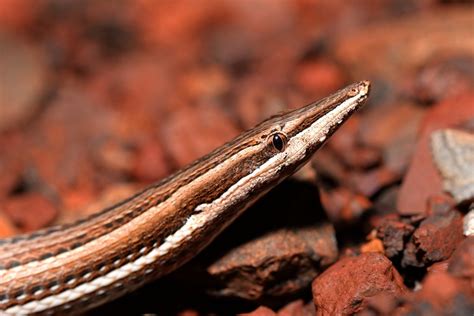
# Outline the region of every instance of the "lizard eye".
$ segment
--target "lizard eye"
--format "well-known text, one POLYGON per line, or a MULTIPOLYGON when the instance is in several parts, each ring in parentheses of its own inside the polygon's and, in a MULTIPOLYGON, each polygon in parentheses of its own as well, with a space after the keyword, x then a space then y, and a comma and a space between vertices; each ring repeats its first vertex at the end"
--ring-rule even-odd
POLYGON ((272 144, 275 149, 279 151, 283 151, 286 145, 287 141, 287 140, 286 136, 282 133, 277 132, 270 136, 271 138, 272 144))

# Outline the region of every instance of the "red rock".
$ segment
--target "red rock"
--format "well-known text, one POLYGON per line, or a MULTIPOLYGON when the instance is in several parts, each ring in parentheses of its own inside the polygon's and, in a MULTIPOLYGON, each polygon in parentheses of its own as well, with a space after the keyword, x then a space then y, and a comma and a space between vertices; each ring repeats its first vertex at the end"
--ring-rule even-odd
POLYGON ((62 193, 62 210, 59 219, 59 223, 68 222, 76 220, 81 215, 82 211, 88 208, 92 204, 96 201, 99 192, 89 189, 79 189, 75 188, 75 189, 68 190, 62 193), (73 212, 70 211, 73 210, 73 212))
POLYGON ((340 221, 347 222, 353 221, 361 217, 372 205, 370 201, 364 196, 353 192, 343 187, 339 187, 339 188, 329 191, 322 189, 320 191, 321 202, 325 210, 331 221, 336 222, 340 221))
POLYGON ((161 139, 173 160, 177 163, 177 167, 182 167, 207 153, 228 141, 238 134, 238 130, 222 109, 213 105, 189 107, 183 107, 175 111, 171 116, 163 129, 162 139, 161 139))
POLYGON ((346 151, 357 146, 358 141, 358 137, 359 131, 361 127, 361 121, 364 119, 359 115, 354 115, 343 124, 333 136, 327 141, 327 146, 336 151, 342 154, 346 151))
POLYGON ((361 128, 361 123, 362 119, 358 116, 353 116, 343 125, 338 130, 338 132, 333 135, 328 141, 327 146, 335 152, 341 159, 344 163, 347 166, 355 168, 366 168, 377 165, 381 160, 381 154, 379 150, 373 147, 361 145, 359 137, 359 131, 361 128))
POLYGON ((355 191, 369 197, 377 193, 383 188, 394 184, 398 181, 400 177, 394 172, 385 167, 382 167, 365 172, 354 171, 349 174, 349 179, 350 187, 355 191))
POLYGON ((360 247, 361 253, 377 252, 378 253, 384 254, 384 247, 383 242, 379 239, 375 238, 365 243, 360 247))
POLYGON ((305 92, 313 96, 321 96, 326 95, 344 85, 345 79, 346 79, 341 68, 333 62, 322 60, 318 60, 304 63, 297 68, 296 73, 295 80, 299 88, 305 92))
POLYGON ((33 23, 37 16, 37 11, 41 4, 40 2, 31 2, 27 0, 4 0, 0 2, 0 25, 3 30, 7 30, 15 32, 30 27, 33 23))
POLYGON ((176 315, 179 316, 198 316, 200 315, 198 311, 197 310, 187 309, 182 311, 181 311, 176 315))
POLYGON ((278 316, 311 316, 315 315, 314 305, 312 303, 308 304, 305 304, 301 299, 290 303, 281 308, 277 313, 278 316))
POLYGON ((457 211, 453 211, 448 214, 442 215, 432 215, 422 221, 420 225, 413 234, 405 249, 402 261, 402 266, 411 266, 420 267, 429 265, 436 262, 448 259, 454 251, 458 245, 463 239, 462 216, 457 211))
POLYGON ((369 147, 384 148, 389 146, 398 138, 413 138, 416 134, 421 119, 425 111, 423 108, 410 103, 396 103, 372 108, 361 118, 361 127, 359 135, 361 143, 369 147))
MULTIPOLYGON (((374 209, 377 214, 381 215, 386 214, 390 214, 396 211, 396 202, 398 194, 399 188, 397 185, 395 185, 388 188, 384 188, 375 198, 374 203, 374 209)), ((373 226, 375 227, 380 225, 375 223, 378 221, 376 216, 371 218, 375 224, 373 226)))
POLYGON ((260 78, 253 78, 246 81, 246 84, 241 88, 236 100, 235 110, 242 124, 245 129, 250 129, 263 120, 274 114, 287 110, 287 102, 282 94, 277 93, 272 89, 265 86, 261 86, 260 78))
POLYGON ((379 164, 382 160, 380 151, 374 148, 358 146, 350 150, 344 152, 341 157, 343 158, 345 163, 351 167, 356 168, 367 169, 374 166, 379 164))
POLYGON ((111 110, 93 103, 91 99, 78 90, 63 88, 34 123, 29 126, 26 143, 28 150, 25 155, 36 174, 40 182, 55 190, 60 197, 73 188, 80 191, 94 192, 99 191, 106 185, 110 183, 117 174, 104 168, 99 168, 98 164, 103 163, 98 154, 105 140, 109 139, 116 118, 111 110))
POLYGON ((462 278, 467 278, 471 280, 471 282, 474 281, 474 236, 469 236, 460 243, 450 259, 448 267, 448 271, 451 275, 462 278))
POLYGON ((174 64, 173 60, 165 60, 154 58, 146 54, 138 54, 129 56, 117 64, 112 64, 100 70, 88 83, 87 90, 101 104, 109 104, 118 110, 121 116, 120 129, 122 135, 121 139, 140 139, 144 134, 151 135, 156 131, 168 111, 172 111, 177 100, 182 99, 177 94, 176 86, 179 72, 173 68, 174 64), (160 106, 155 105, 160 99, 160 106))
POLYGON ((449 263, 449 260, 444 260, 446 261, 437 262, 432 265, 427 269, 428 273, 437 272, 443 272, 443 273, 447 271, 449 263))
POLYGON ((104 170, 104 169, 118 175, 122 175, 129 174, 133 167, 133 154, 131 148, 125 143, 119 140, 113 139, 109 139, 100 146, 97 151, 95 155, 95 162, 99 165, 100 169, 104 170))
POLYGON ((347 180, 348 172, 337 154, 327 146, 316 152, 311 161, 311 166, 315 169, 317 173, 321 175, 337 181, 339 183, 343 183, 347 180))
POLYGON ((414 93, 419 101, 426 103, 434 102, 460 94, 472 91, 474 84, 474 57, 467 54, 460 53, 460 55, 444 56, 439 57, 423 66, 423 67, 418 73, 414 83, 414 93))
POLYGON ((367 308, 357 315, 373 315, 375 312, 375 315, 392 315, 398 304, 396 296, 390 293, 383 292, 367 299, 367 308))
POLYGON ((402 185, 398 199, 397 207, 399 212, 404 215, 417 214, 422 214, 426 212, 427 201, 430 196, 442 194, 443 191, 439 174, 433 163, 429 146, 430 134, 435 130, 452 126, 459 124, 470 117, 474 117, 474 94, 467 94, 465 95, 448 99, 434 106, 427 114, 422 124, 421 131, 416 150, 409 168, 402 185))
POLYGON ((149 182, 159 180, 171 172, 168 168, 164 150, 159 142, 153 140, 149 140, 144 142, 139 145, 137 150, 136 155, 134 162, 134 167, 132 171, 132 175, 141 181, 149 182))
POLYGON ((6 137, 0 140, 0 148, 9 148, 9 151, 1 151, 0 158, 0 201, 7 197, 14 190, 17 185, 21 182, 24 168, 23 164, 23 160, 18 158, 18 153, 21 152, 22 146, 22 140, 20 137, 16 137, 18 141, 13 140, 11 141, 6 137))
POLYGON ((401 82, 432 60, 435 56, 457 55, 464 54, 471 57, 474 51, 471 33, 472 25, 472 11, 467 7, 459 6, 449 8, 445 7, 434 10, 427 10, 395 19, 386 19, 386 23, 375 23, 366 27, 357 29, 350 33, 345 33, 335 45, 334 54, 339 61, 350 68, 352 74, 356 77, 378 77, 383 73, 383 79, 390 82, 396 87, 400 87, 401 82), (372 54, 366 52, 377 52, 377 58, 372 54), (459 42, 459 38, 464 38, 469 40, 459 42))
POLYGON ((243 214, 231 225, 199 256, 176 273, 176 277, 189 286, 204 289, 213 296, 231 298, 240 297, 248 300, 265 299, 273 297, 280 300, 308 289, 313 279, 337 259, 338 253, 334 227, 327 221, 317 195, 317 187, 310 183, 290 179, 284 182, 271 191, 243 214))
POLYGON ((102 210, 130 197, 138 192, 140 188, 139 186, 131 184, 116 184, 107 187, 104 191, 99 194, 74 190, 67 194, 65 199, 68 203, 68 210, 72 210, 74 212, 62 212, 58 220, 59 223, 72 222, 81 218, 84 218, 102 210))
POLYGON ((39 100, 44 95, 47 82, 46 64, 46 60, 41 51, 34 47, 18 40, 12 37, 8 37, 0 32, 0 50, 2 54, 0 61, 0 85, 1 89, 0 94, 0 133, 12 128, 16 128, 26 123, 35 115, 39 108, 40 104, 39 100))
POLYGON ((421 286, 421 290, 415 292, 408 296, 408 313, 422 309, 428 315, 470 315, 474 309, 474 293, 468 281, 454 277, 446 272, 439 272, 433 271, 426 276, 423 281, 421 286))
POLYGON ((228 92, 230 85, 230 79, 222 67, 210 67, 194 70, 196 71, 187 72, 183 74, 180 84, 183 86, 180 90, 190 98, 193 99, 209 99, 221 96, 228 92))
POLYGON ((276 313, 269 308, 264 306, 261 306, 249 313, 243 313, 238 315, 245 316, 273 316, 277 315, 276 313))
POLYGON ((314 169, 308 164, 307 164, 303 166, 290 177, 290 179, 303 182, 310 183, 314 185, 316 185, 317 184, 316 179, 317 179, 317 175, 314 169))
POLYGON ((9 217, 5 216, 4 214, 0 212, 0 239, 3 238, 13 236, 19 233, 18 229, 16 228, 12 222, 9 217))
MULTIPOLYGON (((406 170, 411 158, 416 142, 416 138, 420 122, 425 110, 411 103, 392 103, 376 107, 368 108, 368 111, 360 118, 360 129, 357 134, 353 134, 355 138, 360 142, 359 147, 364 146, 367 148, 371 148, 373 152, 378 153, 379 158, 382 162, 385 169, 389 170, 399 178, 406 170)), ((336 137, 340 133, 336 133, 336 137)), ((357 157, 358 160, 362 157, 357 157)))
POLYGON ((317 315, 345 315, 357 313, 366 307, 368 302, 368 298, 372 297, 381 293, 385 293, 397 295, 401 295, 407 291, 401 277, 388 259, 383 255, 376 253, 368 253, 355 257, 347 257, 339 261, 314 280, 312 285, 313 297, 317 315))
POLYGON ((388 141, 383 148, 383 160, 385 167, 400 176, 405 174, 412 159, 413 154, 415 150, 421 121, 427 111, 414 106, 406 105, 410 109, 404 110, 400 110, 401 114, 410 112, 409 116, 405 116, 405 122, 400 122, 399 126, 394 128, 397 130, 388 141))
POLYGON ((58 211, 54 204, 43 196, 37 193, 28 193, 15 197, 13 197, 4 202, 3 207, 2 207, 5 213, 15 224, 18 227, 24 232, 36 230, 46 227, 53 222, 57 215, 58 211))
POLYGON ((337 259, 337 247, 335 241, 333 227, 329 223, 297 229, 281 229, 272 231, 233 248, 207 268, 208 273, 215 279, 223 283, 223 287, 212 291, 218 296, 235 296, 253 300, 266 296, 278 296, 295 293, 307 287, 319 272, 337 259), (280 279, 275 279, 275 275, 281 275, 280 279))
POLYGON ((452 197, 446 194, 441 194, 443 195, 439 195, 431 196, 428 201, 427 212, 428 215, 434 214, 435 215, 442 215, 440 216, 446 215, 455 208, 455 203, 452 197))
POLYGON ((390 216, 383 218, 380 225, 377 229, 377 235, 382 241, 384 245, 385 249, 385 254, 390 258, 394 257, 398 255, 404 250, 405 246, 405 240, 412 234, 415 229, 411 224, 404 222, 397 218, 392 216, 390 216))
MULTIPOLYGON (((202 37, 203 28, 225 11, 225 3, 205 1, 199 8, 191 8, 184 2, 173 2, 169 3, 165 2, 161 3, 149 2, 141 2, 133 3, 128 4, 134 8, 139 15, 139 21, 144 33, 145 40, 159 47, 168 47, 168 49, 176 49, 182 46, 182 42, 190 42, 185 47, 191 49, 193 48, 192 43, 201 35, 202 37), (171 15, 168 12, 176 12, 171 15)), ((176 51, 176 54, 181 53, 189 53, 176 51)))

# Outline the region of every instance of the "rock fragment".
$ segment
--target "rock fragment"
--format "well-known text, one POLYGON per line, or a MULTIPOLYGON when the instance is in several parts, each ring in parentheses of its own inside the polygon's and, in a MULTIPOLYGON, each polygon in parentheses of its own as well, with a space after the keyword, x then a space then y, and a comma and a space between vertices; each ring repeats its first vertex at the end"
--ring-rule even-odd
POLYGON ((15 226, 9 218, 0 211, 0 239, 3 238, 13 236, 19 233, 18 229, 15 226))
POLYGON ((132 175, 139 180, 149 182, 156 181, 156 179, 160 179, 167 175, 170 171, 167 167, 166 158, 166 154, 161 143, 154 139, 150 139, 148 138, 138 144, 133 166, 132 175))
MULTIPOLYGON (((25 146, 28 146, 27 158, 43 190, 51 190, 58 196, 66 209, 77 209, 86 205, 94 199, 98 192, 113 180, 125 176, 117 172, 117 167, 109 169, 103 167, 106 160, 100 157, 101 147, 107 145, 107 139, 120 139, 119 143, 124 142, 123 138, 115 138, 111 129, 116 128, 117 118, 112 110, 99 106, 90 98, 78 89, 63 87, 45 109, 40 117, 29 128, 25 146), (66 205, 67 200, 71 201, 70 194, 82 197, 75 200, 76 205, 66 205)), ((118 156, 116 153, 110 156, 118 156)))
POLYGON ((391 315, 396 308, 397 308, 399 299, 391 293, 381 293, 367 299, 367 307, 357 315, 363 316, 382 315, 391 315))
POLYGON ((396 183, 400 178, 400 176, 386 167, 380 167, 372 170, 361 173, 362 172, 355 172, 351 173, 349 177, 350 185, 355 191, 360 193, 366 196, 372 196, 381 190, 382 188, 390 186, 396 183))
POLYGON ((267 295, 272 296, 280 296, 285 294, 294 293, 308 286, 323 268, 336 260, 337 249, 334 237, 334 229, 328 223, 314 227, 300 228, 296 230, 282 229, 266 234, 240 246, 234 248, 207 269, 211 277, 222 282, 223 286, 211 291, 216 295, 223 296, 235 296, 253 300, 267 295))
POLYGON ((416 97, 420 102, 425 103, 435 102, 448 97, 472 90, 474 86, 474 55, 460 53, 446 56, 436 57, 425 65, 421 69, 414 80, 414 93, 416 97))
MULTIPOLYGON (((364 119, 361 117, 356 115, 351 117, 348 121, 339 128, 338 133, 335 133, 328 141, 327 148, 333 151, 345 166, 357 169, 366 169, 379 164, 381 159, 380 150, 371 144, 367 144, 360 140, 360 135, 364 129, 364 119)), ((380 116, 377 117, 380 121, 380 116)))
POLYGON ((328 216, 332 222, 353 222, 360 218, 372 205, 369 199, 367 199, 364 195, 355 193, 343 187, 341 187, 330 191, 321 189, 320 193, 321 195, 321 201, 328 216))
POLYGON ((404 250, 406 241, 416 228, 414 226, 399 219, 394 216, 386 216, 382 221, 381 225, 377 229, 377 235, 382 241, 385 248, 385 254, 390 258, 394 257, 398 255, 404 250))
POLYGON ((449 263, 448 268, 448 272, 452 275, 457 277, 471 279, 469 280, 474 281, 474 236, 470 236, 462 241, 459 245, 456 250, 451 257, 449 263))
POLYGON ((45 90, 47 81, 46 64, 46 60, 41 51, 27 44, 0 33, 0 49, 2 57, 0 60, 0 133, 25 123, 35 115, 41 105, 40 98, 45 95, 45 90))
POLYGON ((463 223, 463 232, 465 236, 473 236, 474 234, 474 204, 471 204, 470 211, 464 216, 463 223))
POLYGON ((58 210, 54 204, 42 195, 37 193, 32 192, 32 193, 23 194, 15 198, 11 198, 1 206, 4 212, 14 224, 24 232, 26 232, 40 229, 45 227, 52 223, 57 216, 58 210), (34 212, 30 212, 31 208, 35 210, 34 212))
POLYGON ((366 243, 364 244, 360 247, 361 253, 373 252, 384 253, 384 247, 383 243, 380 239, 376 238, 370 238, 370 240, 366 243))
POLYGON ((342 69, 335 63, 328 60, 316 60, 302 63, 296 70, 295 81, 302 90, 313 95, 324 95, 332 91, 337 90, 338 87, 342 85, 346 77, 342 69))
POLYGON ((235 125, 225 112, 220 107, 213 105, 203 105, 195 107, 183 106, 172 113, 162 130, 162 138, 164 145, 173 161, 175 161, 178 167, 182 167, 194 160, 216 148, 237 135, 239 131, 235 125), (197 138, 196 131, 199 131, 197 138))
POLYGON ((454 251, 463 238, 462 227, 462 217, 457 211, 453 210, 447 214, 434 214, 423 220, 410 239, 405 248, 401 266, 408 267, 406 266, 422 267, 427 266, 433 263, 448 259, 454 251))
POLYGON ((314 316, 315 314, 314 306, 311 302, 306 304, 305 304, 303 300, 300 300, 302 299, 291 302, 280 309, 277 313, 278 316, 314 316))
POLYGON ((444 129, 433 132, 431 136, 431 145, 434 161, 441 175, 443 183, 443 188, 453 196, 457 203, 462 203, 474 199, 474 134, 458 130, 450 129, 444 129))
POLYGON ((347 257, 339 261, 314 280, 312 286, 314 303, 316 307, 316 315, 347 315, 359 312, 366 307, 368 303, 368 299, 382 293, 401 295, 406 292, 406 288, 401 277, 392 264, 385 256, 378 253, 366 253, 356 257, 347 257))
POLYGON ((210 295, 222 299, 226 297, 252 300, 277 299, 284 296, 293 295, 309 288, 313 279, 338 258, 338 250, 334 227, 329 223, 315 194, 317 190, 313 183, 294 180, 289 180, 272 190, 228 227, 210 246, 171 277, 182 282, 192 282, 192 286, 201 288, 210 295))
POLYGON ((465 94, 447 99, 442 102, 435 105, 431 108, 423 120, 417 145, 411 162, 408 170, 403 180, 402 186, 399 193, 397 205, 398 211, 401 215, 409 215, 422 214, 426 213, 426 202, 431 196, 438 195, 443 193, 442 182, 440 175, 433 162, 431 151, 429 147, 430 138, 433 131, 458 125, 463 123, 467 118, 474 117, 474 94, 465 94), (457 110, 453 111, 454 107, 457 110))
POLYGON ((276 314, 274 311, 269 308, 264 306, 261 306, 259 307, 253 311, 252 312, 239 314, 241 316, 275 316, 276 314))
POLYGON ((474 296, 468 281, 455 277, 446 272, 434 271, 429 273, 424 279, 421 285, 421 290, 411 293, 405 299, 407 303, 405 307, 406 314, 425 315, 472 315, 474 311, 474 296))
POLYGON ((454 209, 455 209, 455 204, 456 204, 451 196, 447 194, 439 194, 441 195, 436 195, 429 198, 427 202, 427 214, 430 215, 434 214, 439 215, 445 215, 447 214, 454 209))
POLYGON ((340 61, 349 66, 355 76, 365 77, 369 76, 376 77, 383 73, 384 79, 397 87, 401 85, 398 83, 416 69, 430 61, 435 56, 456 53, 456 56, 474 56, 474 40, 471 33, 472 25, 472 10, 461 7, 444 8, 441 10, 429 10, 398 19, 360 29, 355 29, 353 33, 340 39, 335 48, 335 55, 340 61), (378 58, 373 58, 373 54, 368 54, 369 51, 377 51, 378 58), (459 41, 458 38, 465 38, 465 41, 459 41))

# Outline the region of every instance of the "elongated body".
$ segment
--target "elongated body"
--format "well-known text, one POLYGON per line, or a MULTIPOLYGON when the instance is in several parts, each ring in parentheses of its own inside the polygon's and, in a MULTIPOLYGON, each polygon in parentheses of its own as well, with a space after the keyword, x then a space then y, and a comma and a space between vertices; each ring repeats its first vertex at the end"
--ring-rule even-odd
POLYGON ((347 87, 320 101, 294 111, 273 117, 243 134, 182 170, 123 202, 78 222, 0 241, 0 311, 6 314, 61 313, 83 311, 118 297, 177 268, 194 256, 214 239, 218 234, 259 197, 301 167, 326 140, 367 98, 370 84, 365 81, 347 87))

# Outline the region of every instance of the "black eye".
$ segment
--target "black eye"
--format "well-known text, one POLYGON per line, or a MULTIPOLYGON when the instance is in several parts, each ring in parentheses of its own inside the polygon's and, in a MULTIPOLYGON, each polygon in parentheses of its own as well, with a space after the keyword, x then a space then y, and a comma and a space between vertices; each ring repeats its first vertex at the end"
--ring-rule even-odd
POLYGON ((286 139, 284 135, 279 133, 277 133, 272 136, 272 143, 275 149, 279 150, 277 151, 282 151, 284 148, 286 139))

